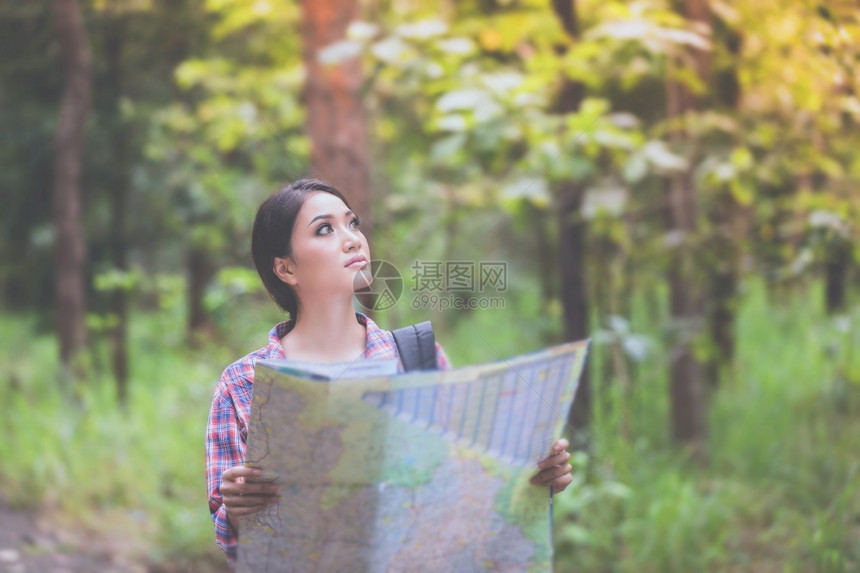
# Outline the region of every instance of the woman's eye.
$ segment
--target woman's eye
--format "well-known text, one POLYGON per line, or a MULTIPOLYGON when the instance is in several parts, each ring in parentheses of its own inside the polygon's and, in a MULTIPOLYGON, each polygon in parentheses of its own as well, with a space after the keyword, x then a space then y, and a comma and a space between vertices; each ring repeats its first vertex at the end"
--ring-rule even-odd
MULTIPOLYGON (((333 232, 333 226, 329 223, 324 223, 318 227, 316 233, 318 235, 325 235, 329 234, 333 232)), ((358 228, 360 224, 360 218, 356 217, 350 221, 350 226, 354 228, 358 228)))

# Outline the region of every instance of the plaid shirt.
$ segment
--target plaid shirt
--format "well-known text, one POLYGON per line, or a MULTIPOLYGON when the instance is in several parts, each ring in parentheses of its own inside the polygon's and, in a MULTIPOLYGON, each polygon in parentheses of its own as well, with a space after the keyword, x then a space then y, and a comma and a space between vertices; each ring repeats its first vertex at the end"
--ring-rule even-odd
MULTIPOLYGON (((280 340, 294 327, 294 320, 275 325, 269 333, 267 346, 249 354, 226 368, 220 378, 215 391, 208 421, 206 439, 206 475, 210 509, 215 529, 216 542, 224 552, 230 565, 235 565, 237 539, 227 517, 220 490, 222 472, 231 467, 244 465, 255 361, 259 359, 286 359, 280 340)), ((399 358, 392 333, 379 328, 375 322, 362 313, 355 312, 358 322, 366 326, 366 345, 362 359, 382 359, 399 358)), ((436 343, 438 369, 450 369, 451 365, 441 346, 436 343)))

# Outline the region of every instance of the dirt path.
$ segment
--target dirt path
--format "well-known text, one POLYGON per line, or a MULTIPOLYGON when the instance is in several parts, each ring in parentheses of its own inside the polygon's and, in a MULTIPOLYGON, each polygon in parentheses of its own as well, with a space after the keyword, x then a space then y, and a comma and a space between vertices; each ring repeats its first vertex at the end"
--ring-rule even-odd
POLYGON ((0 573, 139 573, 145 571, 144 568, 112 563, 109 558, 90 555, 79 549, 65 546, 58 535, 34 513, 10 509, 0 502, 0 573))
POLYGON ((56 520, 50 520, 46 514, 33 511, 16 510, 9 507, 0 496, 0 573, 230 573, 221 552, 213 550, 213 554, 192 559, 183 559, 178 556, 169 562, 154 563, 140 557, 141 553, 137 551, 138 558, 133 558, 133 547, 140 548, 134 538, 121 530, 113 531, 112 535, 95 536, 68 525, 61 526, 56 520))

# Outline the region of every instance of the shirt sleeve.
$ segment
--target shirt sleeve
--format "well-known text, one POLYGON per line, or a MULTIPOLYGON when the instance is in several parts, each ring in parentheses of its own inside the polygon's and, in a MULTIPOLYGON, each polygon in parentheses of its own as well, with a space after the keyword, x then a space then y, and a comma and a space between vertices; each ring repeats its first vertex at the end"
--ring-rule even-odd
POLYGON ((230 395, 228 382, 230 378, 229 368, 222 376, 214 395, 207 426, 206 443, 206 475, 209 507, 215 530, 216 542, 225 554, 231 567, 235 565, 237 542, 235 533, 228 519, 220 490, 222 473, 228 468, 245 464, 246 445, 241 436, 239 417, 233 400, 230 395))
POLYGON ((453 368, 453 367, 444 350, 439 343, 435 343, 437 358, 437 368, 440 370, 445 370, 453 368))

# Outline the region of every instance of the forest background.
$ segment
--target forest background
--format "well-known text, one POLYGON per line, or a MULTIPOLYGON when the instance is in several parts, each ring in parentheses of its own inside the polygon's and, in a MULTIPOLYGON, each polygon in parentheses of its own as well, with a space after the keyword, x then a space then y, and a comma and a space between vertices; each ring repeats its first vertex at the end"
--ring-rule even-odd
POLYGON ((860 569, 860 239, 860 93, 860 8, 848 1, 612 0, 303 0, 58 0, 34 2, 0 1, 0 329, 0 433, 0 507, 37 518, 41 534, 0 558, 73 553, 133 571, 222 570, 224 561, 214 544, 203 477, 203 435, 214 384, 225 365, 263 344, 269 327, 284 318, 267 297, 249 261, 249 232, 258 203, 281 185, 302 176, 322 177, 341 188, 358 211, 375 259, 390 262, 400 273, 400 287, 362 308, 386 329, 429 318, 455 366, 494 360, 566 341, 591 337, 593 350, 566 429, 574 445, 574 483, 556 502, 556 563, 559 571, 850 571, 860 569))

